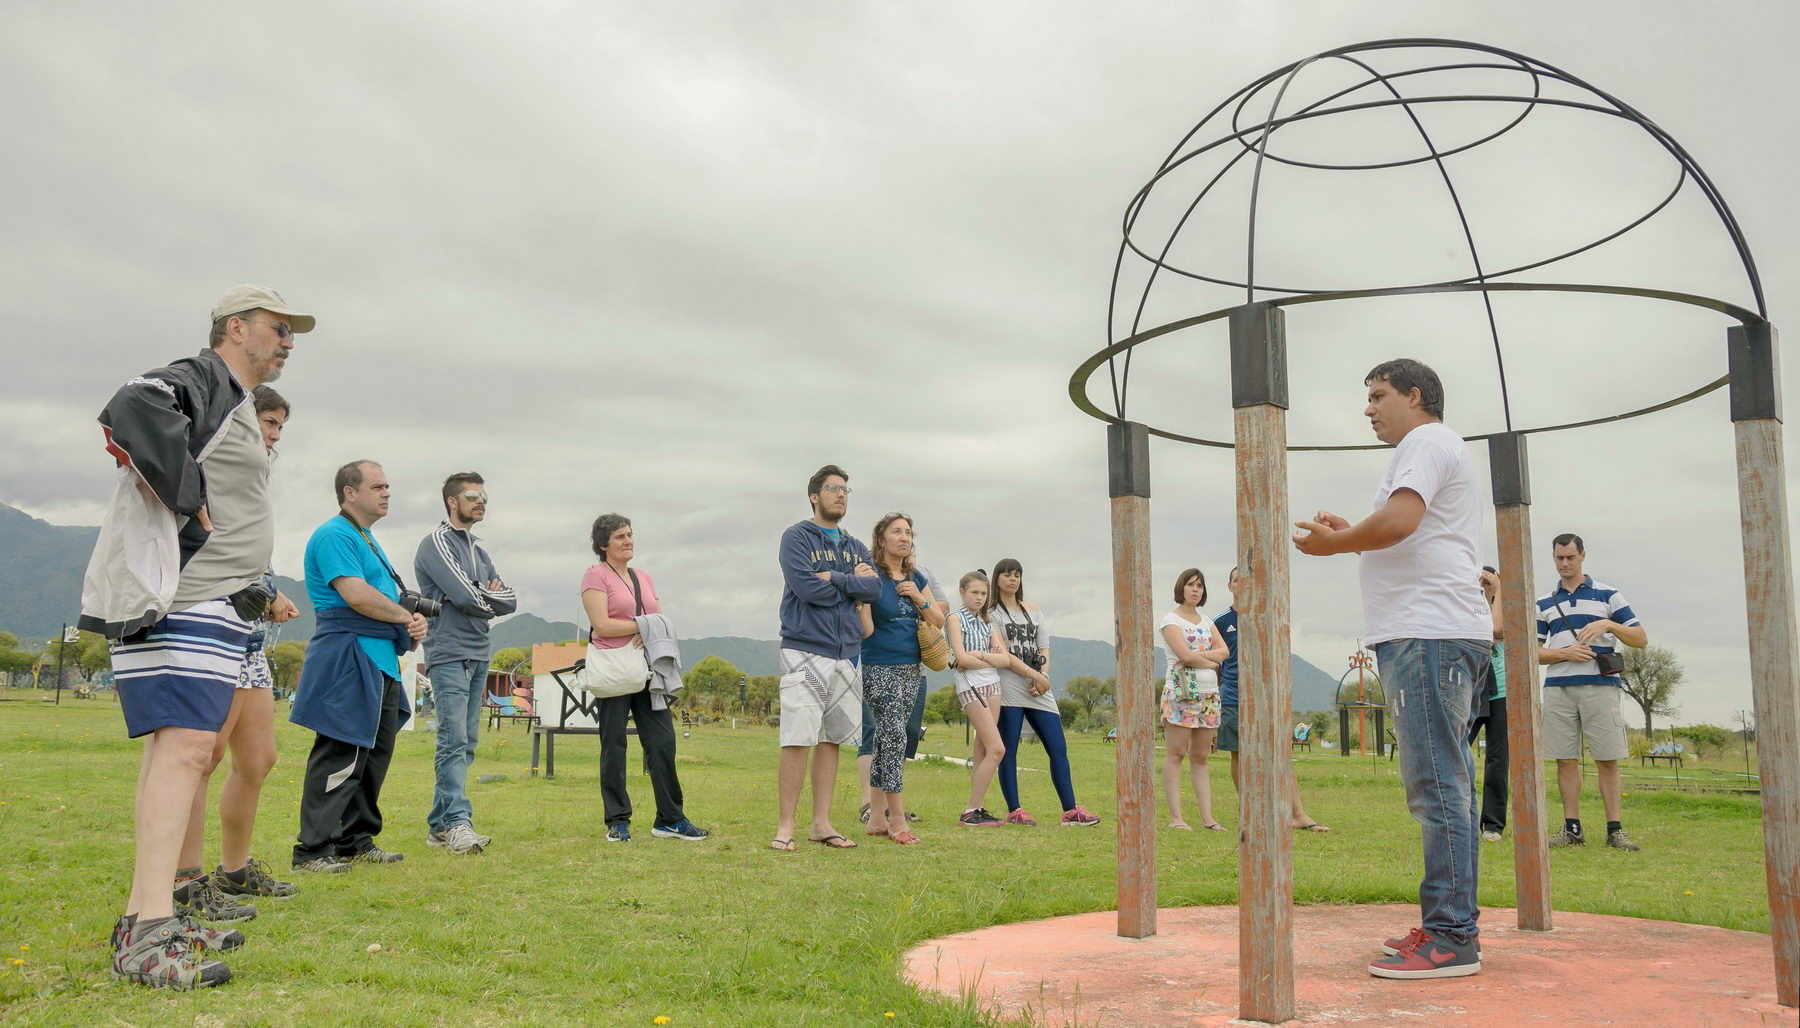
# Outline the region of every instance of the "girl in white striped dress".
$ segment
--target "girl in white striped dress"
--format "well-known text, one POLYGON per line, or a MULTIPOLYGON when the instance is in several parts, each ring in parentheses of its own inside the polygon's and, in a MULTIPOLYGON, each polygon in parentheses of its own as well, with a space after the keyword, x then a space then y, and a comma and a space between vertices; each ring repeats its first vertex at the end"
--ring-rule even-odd
POLYGON ((963 605, 950 615, 944 629, 952 650, 957 698, 973 728, 974 740, 971 755, 971 787, 969 805, 957 820, 960 826, 981 827, 1002 825, 1004 821, 986 810, 983 801, 1005 751, 997 727, 1002 686, 998 668, 1012 665, 1012 658, 998 638, 998 630, 985 620, 990 585, 985 572, 978 570, 963 575, 958 584, 963 605))

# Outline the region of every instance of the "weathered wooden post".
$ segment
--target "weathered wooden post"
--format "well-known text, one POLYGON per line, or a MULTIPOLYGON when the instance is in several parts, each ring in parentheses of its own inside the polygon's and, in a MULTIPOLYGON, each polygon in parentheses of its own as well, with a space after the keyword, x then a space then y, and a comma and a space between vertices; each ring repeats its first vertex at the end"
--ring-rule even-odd
POLYGON ((1117 746, 1116 750, 1118 935, 1128 938, 1142 938, 1157 934, 1157 885, 1155 855, 1155 732, 1159 706, 1154 692, 1154 633, 1150 553, 1148 432, 1145 425, 1128 422, 1108 425, 1109 488, 1111 507, 1115 616, 1117 746))
POLYGON ((1242 841, 1240 847, 1240 1019, 1278 1023, 1294 1017, 1294 966, 1292 942, 1291 755, 1287 724, 1291 714, 1290 548, 1291 540, 1287 477, 1285 416, 1288 393, 1283 311, 1265 304, 1255 302, 1234 308, 1229 317, 1235 450, 1240 629, 1239 666, 1242 841))
POLYGON ((1797 632, 1787 507, 1776 330, 1762 322, 1728 329, 1731 415, 1734 429, 1744 556, 1749 647, 1763 815, 1766 875, 1778 1003, 1800 1008, 1800 679, 1800 642, 1797 632))
POLYGON ((1514 846, 1517 923, 1521 930, 1548 931, 1553 927, 1544 811, 1545 783, 1540 747, 1541 689, 1536 657, 1535 592, 1533 587, 1530 494, 1526 440, 1522 433, 1510 432, 1489 438, 1490 467, 1498 537, 1505 645, 1507 737, 1510 753, 1509 773, 1514 846))

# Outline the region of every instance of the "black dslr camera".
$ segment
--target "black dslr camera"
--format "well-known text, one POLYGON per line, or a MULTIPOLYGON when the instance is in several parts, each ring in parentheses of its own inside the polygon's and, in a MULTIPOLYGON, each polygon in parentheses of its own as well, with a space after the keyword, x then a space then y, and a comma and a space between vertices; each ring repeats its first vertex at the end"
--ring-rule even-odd
POLYGON ((404 589, 400 592, 397 602, 399 606, 410 614, 418 614, 428 618, 436 618, 441 612, 442 606, 440 602, 427 598, 415 591, 404 589))
POLYGON ((1041 652, 1033 651, 1021 658, 1029 667, 1036 671, 1041 671, 1047 662, 1047 659, 1041 652))

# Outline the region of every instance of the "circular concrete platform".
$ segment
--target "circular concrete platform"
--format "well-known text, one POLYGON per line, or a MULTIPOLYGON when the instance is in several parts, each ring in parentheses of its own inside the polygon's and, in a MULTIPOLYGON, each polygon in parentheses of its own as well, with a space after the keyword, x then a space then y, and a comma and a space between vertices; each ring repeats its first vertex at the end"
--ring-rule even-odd
MULTIPOLYGON (((1417 981, 1378 980, 1364 970, 1384 938, 1401 934, 1417 923, 1417 906, 1301 906, 1293 911, 1297 1016, 1301 1024, 1364 1025, 1797 1025, 1796 1011, 1775 1002, 1773 955, 1767 935, 1704 926, 1558 911, 1553 933, 1520 932, 1512 909, 1483 910, 1483 971, 1470 977, 1417 981)), ((960 999, 973 990, 981 1008, 1011 1017, 1030 1012, 1033 1025, 1094 1028, 1226 1025, 1238 1015, 1237 907, 1162 909, 1158 935, 1141 941, 1119 938, 1113 911, 993 927, 922 943, 905 955, 905 973, 915 985, 960 999)))

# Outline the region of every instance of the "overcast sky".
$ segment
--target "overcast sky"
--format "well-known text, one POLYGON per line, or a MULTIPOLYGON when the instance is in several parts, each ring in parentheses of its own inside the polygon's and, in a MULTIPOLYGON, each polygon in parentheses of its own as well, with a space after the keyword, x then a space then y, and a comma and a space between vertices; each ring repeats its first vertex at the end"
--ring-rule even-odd
MULTIPOLYGON (((7 380, 0 416, 0 498, 57 524, 97 524, 111 480, 93 414, 123 379, 204 346, 207 310, 233 282, 263 281, 318 318, 277 385, 295 405, 276 471, 279 570, 297 577, 305 536, 331 512, 330 472, 352 457, 384 462, 396 492, 379 536, 406 558, 440 514, 437 486, 450 470, 479 469, 494 496, 482 535, 529 611, 571 621, 594 515, 615 510, 634 518, 640 553, 684 634, 776 635, 778 534, 806 513, 804 483, 822 462, 851 470, 853 533, 893 508, 914 514, 926 560, 947 577, 1015 555, 1058 634, 1107 640, 1112 632, 1103 428, 1068 402, 1069 373, 1107 340, 1106 294, 1124 206, 1193 123, 1241 85, 1284 63, 1339 44, 1401 35, 1480 39, 1563 67, 1632 104, 1674 134, 1710 173, 1748 232, 1778 325, 1797 284, 1791 55, 1800 36, 1792 4, 1556 3, 1226 3, 740 4, 512 3, 108 4, 15 0, 0 9, 0 119, 8 128, 0 241, 0 334, 7 380)), ((1538 584, 1550 587, 1549 537, 1583 533, 1595 577, 1625 590, 1652 635, 1686 661, 1683 719, 1722 722, 1749 703, 1736 494, 1724 392, 1659 417, 1532 440, 1538 584)), ((1518 426, 1606 414, 1676 395, 1724 373, 1724 319, 1644 301, 1512 296, 1497 302, 1518 426)), ((1542 110, 1500 142, 1452 162, 1490 268, 1534 260, 1624 225, 1675 185, 1671 159, 1616 123, 1542 110)), ((1272 167, 1265 176, 1259 279, 1317 287, 1394 284, 1469 273, 1443 187, 1429 167, 1344 175, 1272 167)), ((1500 427, 1494 359, 1476 299, 1465 296, 1320 305, 1290 314, 1294 443, 1364 443, 1361 375, 1378 360, 1407 353, 1433 362, 1447 381, 1449 425, 1471 435, 1500 427)), ((1222 610, 1234 522, 1230 452, 1157 443, 1152 452, 1157 592, 1186 565, 1206 570, 1222 610)), ((1691 186, 1654 225, 1538 278, 1654 284, 1750 303, 1719 226, 1691 186)), ((1163 427, 1223 437, 1230 429, 1224 333, 1199 330, 1155 343, 1135 367, 1131 415, 1163 427)), ((1335 675, 1362 631, 1354 558, 1294 559, 1295 649, 1335 675)), ((1294 510, 1365 514, 1386 453, 1293 455, 1294 510)), ((1247 177, 1227 178, 1177 251, 1190 263, 1241 274, 1247 177)), ((1416 154, 1412 128, 1393 112, 1288 135, 1292 156, 1416 154)), ((1170 287, 1152 297, 1146 325, 1239 302, 1241 292, 1170 287)), ((1440 144, 1484 135, 1511 113, 1445 108, 1424 116, 1440 144)), ((1350 81, 1342 66, 1308 71, 1294 91, 1310 101, 1350 81)), ((1434 85, 1513 90, 1517 75, 1434 85)))

